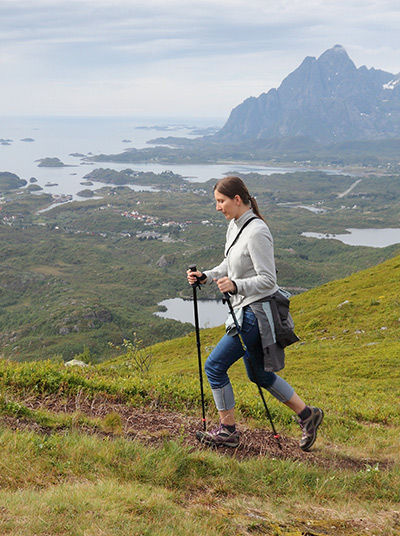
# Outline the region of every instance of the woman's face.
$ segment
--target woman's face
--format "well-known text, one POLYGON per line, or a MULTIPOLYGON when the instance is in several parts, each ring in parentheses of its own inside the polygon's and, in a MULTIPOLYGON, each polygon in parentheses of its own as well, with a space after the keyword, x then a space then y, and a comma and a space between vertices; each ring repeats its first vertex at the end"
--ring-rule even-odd
POLYGON ((236 195, 233 199, 221 193, 217 189, 213 191, 216 202, 216 210, 222 212, 227 220, 230 220, 239 216, 240 210, 241 205, 243 204, 240 196, 236 195))

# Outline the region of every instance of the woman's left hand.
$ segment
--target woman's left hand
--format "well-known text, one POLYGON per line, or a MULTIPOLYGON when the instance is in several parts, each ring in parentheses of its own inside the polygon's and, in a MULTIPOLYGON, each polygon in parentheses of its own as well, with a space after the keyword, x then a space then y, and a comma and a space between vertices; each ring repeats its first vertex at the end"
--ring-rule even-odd
POLYGON ((228 292, 233 293, 237 290, 233 282, 227 277, 223 277, 217 280, 214 280, 222 294, 228 292))

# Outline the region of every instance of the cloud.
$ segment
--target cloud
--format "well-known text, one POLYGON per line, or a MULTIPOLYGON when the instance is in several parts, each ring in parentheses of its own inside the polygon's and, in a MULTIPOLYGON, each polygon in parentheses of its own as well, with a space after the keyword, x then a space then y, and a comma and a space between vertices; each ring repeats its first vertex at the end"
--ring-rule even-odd
POLYGON ((357 65, 365 64, 394 72, 400 71, 399 41, 400 9, 394 1, 277 0, 273 2, 234 0, 148 0, 144 3, 137 0, 18 0, 3 0, 0 4, 0 62, 5 82, 0 89, 4 111, 10 113, 28 113, 28 100, 12 98, 5 109, 6 96, 19 95, 19 86, 29 87, 36 108, 49 113, 80 113, 83 100, 91 114, 106 109, 111 113, 123 113, 122 108, 132 109, 130 94, 135 93, 135 99, 144 113, 153 109, 149 96, 158 104, 168 100, 168 109, 174 114, 192 109, 193 114, 226 115, 231 107, 250 95, 256 95, 275 86, 308 55, 318 56, 326 49, 337 43, 343 44, 357 65), (94 87, 100 93, 93 98, 94 87), (47 87, 49 98, 43 99, 47 87))

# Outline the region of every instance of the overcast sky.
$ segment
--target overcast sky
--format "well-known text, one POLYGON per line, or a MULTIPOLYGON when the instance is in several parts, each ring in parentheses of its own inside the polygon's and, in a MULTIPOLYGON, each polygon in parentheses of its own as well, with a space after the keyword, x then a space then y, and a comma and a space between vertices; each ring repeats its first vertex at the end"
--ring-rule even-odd
POLYGON ((317 56, 337 43, 343 45, 357 67, 364 65, 398 73, 400 69, 400 5, 398 0, 385 1, 355 0, 336 1, 322 0, 162 0, 0 0, 0 115, 115 115, 153 117, 227 117, 231 109, 250 96, 256 96, 272 87, 278 87, 284 77, 297 67, 306 56, 317 56))

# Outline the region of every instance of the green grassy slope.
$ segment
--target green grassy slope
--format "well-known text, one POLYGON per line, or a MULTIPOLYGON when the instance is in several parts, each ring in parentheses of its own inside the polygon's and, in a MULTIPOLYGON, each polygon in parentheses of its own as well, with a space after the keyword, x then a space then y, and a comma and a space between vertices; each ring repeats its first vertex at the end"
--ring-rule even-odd
MULTIPOLYGON (((212 190, 215 180, 204 183, 186 183, 181 191, 172 185, 169 192, 136 192, 126 188, 104 188, 98 191, 102 198, 61 204, 48 211, 37 212, 52 203, 49 194, 33 195, 23 189, 0 198, 0 355, 16 361, 47 359, 57 355, 67 361, 87 348, 93 361, 100 362, 117 355, 107 343, 118 344, 134 332, 148 344, 184 335, 191 330, 191 325, 155 317, 159 301, 169 298, 191 296, 191 289, 186 283, 185 272, 188 265, 195 261, 200 269, 208 269, 221 261, 226 230, 224 217, 215 210, 212 190), (152 230, 173 242, 158 240, 141 240, 136 234, 152 230), (126 217, 134 211, 135 217, 126 217), (177 223, 170 227, 171 219, 177 223)), ((303 231, 342 233, 348 228, 384 228, 397 226, 400 207, 400 179, 399 175, 365 176, 365 169, 360 178, 311 171, 265 176, 255 173, 243 175, 269 225, 274 238, 276 263, 281 284, 297 291, 311 288, 379 263, 400 253, 400 243, 383 248, 348 246, 337 240, 320 240, 300 236, 303 231), (337 197, 351 187, 355 186, 345 197, 337 197), (317 207, 324 212, 313 213, 317 207)), ((214 285, 202 290, 202 296, 214 297, 218 291, 214 285)))
MULTIPOLYGON (((284 460, 274 454, 244 459, 199 449, 187 439, 186 426, 200 424, 200 411, 195 334, 152 346, 144 351, 153 355, 149 373, 139 373, 131 352, 97 366, 69 369, 55 362, 17 363, 0 360, 0 488, 0 534, 23 535, 172 534, 272 534, 282 536, 321 535, 398 535, 400 490, 400 381, 400 256, 377 266, 294 297, 292 307, 300 342, 287 350, 287 365, 283 374, 307 401, 325 408, 326 418, 311 456, 296 459, 292 438, 300 435, 288 409, 268 397, 268 404, 284 440, 294 452, 284 460), (136 440, 134 413, 140 409, 150 416, 150 425, 141 441, 136 440), (178 431, 171 437, 166 428, 176 420, 178 431), (165 414, 165 428, 157 419, 165 414)), ((232 378, 237 397, 238 417, 242 430, 265 429, 265 435, 270 434, 255 387, 246 380, 241 361, 233 367, 232 378)), ((222 327, 201 331, 203 357, 223 333, 222 327)), ((210 390, 205 386, 209 421, 215 419, 210 390)))
MULTIPOLYGON (((393 441, 398 431, 400 420, 400 257, 396 257, 377 266, 355 274, 345 279, 328 283, 292 299, 292 311, 301 342, 287 349, 287 365, 282 374, 306 400, 324 407, 328 414, 325 432, 329 440, 366 446, 366 441, 375 455, 383 448, 394 454, 393 441)), ((176 382, 187 376, 191 378, 196 375, 196 347, 193 335, 156 345, 152 349, 157 367, 157 374, 174 377, 176 382)), ((238 362, 233 369, 232 375, 238 395, 238 407, 244 416, 260 417, 262 410, 252 387, 245 378, 243 363, 238 362)), ((281 426, 289 426, 290 414, 285 407, 271 399, 270 404, 281 426)), ((203 351, 214 344, 223 333, 222 328, 202 331, 203 351)), ((124 368, 123 362, 118 360, 113 366, 124 368)))

